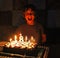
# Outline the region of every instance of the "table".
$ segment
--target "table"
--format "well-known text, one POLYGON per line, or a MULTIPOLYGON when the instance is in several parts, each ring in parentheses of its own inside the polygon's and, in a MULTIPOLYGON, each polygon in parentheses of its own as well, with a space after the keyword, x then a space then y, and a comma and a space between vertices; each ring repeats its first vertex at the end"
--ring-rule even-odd
POLYGON ((3 57, 8 58, 15 58, 16 56, 16 58, 20 57, 25 58, 48 58, 49 48, 50 47, 44 46, 38 46, 38 48, 44 48, 45 50, 43 57, 41 57, 41 52, 39 52, 37 57, 30 56, 22 55, 18 54, 8 53, 3 52, 3 47, 7 42, 6 41, 2 41, 1 43, 0 41, 0 58, 5 58, 3 57), (2 55, 4 56, 1 56, 2 55), (9 56, 6 56, 7 55, 9 56))

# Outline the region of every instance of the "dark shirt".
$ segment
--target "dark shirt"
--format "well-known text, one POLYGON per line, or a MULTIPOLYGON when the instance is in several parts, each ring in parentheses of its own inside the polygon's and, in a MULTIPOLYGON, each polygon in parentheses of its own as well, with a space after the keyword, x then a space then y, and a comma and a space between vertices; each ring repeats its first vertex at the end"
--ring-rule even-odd
POLYGON ((31 36, 33 36, 37 43, 38 42, 41 40, 41 34, 43 34, 43 30, 42 26, 38 23, 34 24, 36 25, 31 25, 25 24, 21 25, 16 31, 16 34, 20 34, 21 33, 24 37, 27 36, 28 38, 29 40, 31 36))

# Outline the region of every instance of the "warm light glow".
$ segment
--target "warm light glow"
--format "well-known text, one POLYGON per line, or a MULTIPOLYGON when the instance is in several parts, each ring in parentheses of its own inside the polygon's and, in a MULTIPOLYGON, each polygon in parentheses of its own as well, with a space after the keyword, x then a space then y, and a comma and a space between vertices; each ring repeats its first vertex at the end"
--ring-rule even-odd
POLYGON ((6 47, 12 47, 10 48, 18 47, 22 49, 24 48, 31 49, 35 47, 37 43, 36 42, 36 41, 32 35, 29 41, 27 36, 23 37, 21 33, 18 38, 17 35, 15 35, 13 40, 11 37, 9 41, 6 45, 6 47), (19 40, 18 41, 18 39, 19 39, 19 40))

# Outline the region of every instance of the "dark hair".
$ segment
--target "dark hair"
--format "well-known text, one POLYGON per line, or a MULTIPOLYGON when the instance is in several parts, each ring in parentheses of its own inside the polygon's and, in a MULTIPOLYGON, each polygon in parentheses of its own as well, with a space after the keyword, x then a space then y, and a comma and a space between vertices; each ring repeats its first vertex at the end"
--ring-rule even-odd
POLYGON ((36 12, 34 13, 35 17, 35 22, 36 20, 36 16, 37 18, 36 13, 37 10, 35 6, 36 5, 31 4, 25 5, 23 11, 23 13, 30 8, 32 9, 32 11, 36 12))
POLYGON ((28 4, 30 5, 26 5, 25 4, 24 9, 23 11, 28 10, 30 8, 34 11, 36 11, 36 9, 34 5, 32 4, 28 4))

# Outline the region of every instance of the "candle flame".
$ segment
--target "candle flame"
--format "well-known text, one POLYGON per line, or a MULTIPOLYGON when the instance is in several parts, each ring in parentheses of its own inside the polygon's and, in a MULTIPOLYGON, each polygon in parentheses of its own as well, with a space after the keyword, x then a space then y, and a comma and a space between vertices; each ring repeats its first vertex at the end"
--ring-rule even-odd
POLYGON ((35 47, 37 43, 36 42, 36 41, 32 35, 29 41, 27 36, 25 36, 25 38, 21 35, 23 34, 20 34, 19 39, 20 40, 16 40, 18 39, 17 35, 14 36, 14 41, 11 37, 10 40, 6 45, 6 47, 10 47, 15 48, 13 47, 18 47, 23 49, 24 48, 30 49, 35 47))

